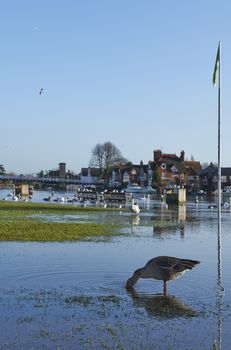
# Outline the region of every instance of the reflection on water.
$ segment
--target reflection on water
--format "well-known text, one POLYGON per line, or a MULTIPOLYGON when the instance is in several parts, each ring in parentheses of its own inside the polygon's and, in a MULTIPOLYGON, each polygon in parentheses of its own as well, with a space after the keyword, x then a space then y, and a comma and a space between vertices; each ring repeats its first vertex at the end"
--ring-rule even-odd
POLYGON ((224 297, 224 290, 222 278, 222 237, 221 220, 221 216, 219 211, 218 213, 218 223, 217 244, 217 294, 216 298, 217 316, 217 341, 215 338, 214 345, 215 349, 219 349, 220 350, 222 349, 222 325, 223 319, 224 297))
POLYGON ((184 224, 184 223, 186 220, 186 205, 179 205, 178 208, 178 219, 179 223, 184 224))
POLYGON ((179 299, 174 296, 153 295, 151 294, 138 293, 134 288, 127 288, 128 294, 132 297, 133 303, 135 307, 144 308, 150 316, 153 316, 157 318, 166 319, 172 319, 182 317, 193 317, 197 315, 197 312, 184 303, 179 299))
POLYGON ((131 216, 131 222, 133 226, 136 226, 140 224, 140 217, 136 215, 132 215, 134 216, 131 216))

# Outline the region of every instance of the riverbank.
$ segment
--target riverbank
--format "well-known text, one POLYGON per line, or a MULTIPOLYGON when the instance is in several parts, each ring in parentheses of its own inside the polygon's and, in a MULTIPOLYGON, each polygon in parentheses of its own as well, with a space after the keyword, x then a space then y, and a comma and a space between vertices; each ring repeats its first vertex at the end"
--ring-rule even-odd
POLYGON ((100 208, 86 208, 69 206, 43 203, 15 202, 0 202, 0 241, 33 241, 35 242, 56 241, 60 242, 65 241, 75 241, 97 237, 114 235, 114 230, 112 225, 99 224, 93 223, 60 222, 47 222, 42 219, 43 215, 48 213, 57 214, 63 216, 69 213, 93 212, 112 211, 112 209, 100 208))

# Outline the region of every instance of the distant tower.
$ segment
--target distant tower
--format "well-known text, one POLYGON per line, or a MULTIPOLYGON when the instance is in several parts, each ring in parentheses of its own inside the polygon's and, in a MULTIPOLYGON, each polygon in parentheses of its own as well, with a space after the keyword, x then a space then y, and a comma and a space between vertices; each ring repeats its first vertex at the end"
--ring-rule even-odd
POLYGON ((59 163, 59 178, 61 179, 65 179, 66 171, 66 163, 59 163))
POLYGON ((184 161, 185 155, 185 153, 182 149, 180 156, 180 161, 184 161))

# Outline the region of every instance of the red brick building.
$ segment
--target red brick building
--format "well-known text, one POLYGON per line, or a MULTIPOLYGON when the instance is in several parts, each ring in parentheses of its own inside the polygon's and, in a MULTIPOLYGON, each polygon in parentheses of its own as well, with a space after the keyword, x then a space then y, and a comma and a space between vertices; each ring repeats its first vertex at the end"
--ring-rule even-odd
POLYGON ((154 150, 154 159, 150 162, 157 170, 160 176, 161 180, 162 188, 171 185, 184 185, 189 189, 193 189, 199 187, 199 174, 202 169, 200 162, 196 161, 189 161, 185 160, 185 153, 183 149, 178 157, 176 154, 166 153, 162 153, 162 151, 158 149, 159 150, 154 150))

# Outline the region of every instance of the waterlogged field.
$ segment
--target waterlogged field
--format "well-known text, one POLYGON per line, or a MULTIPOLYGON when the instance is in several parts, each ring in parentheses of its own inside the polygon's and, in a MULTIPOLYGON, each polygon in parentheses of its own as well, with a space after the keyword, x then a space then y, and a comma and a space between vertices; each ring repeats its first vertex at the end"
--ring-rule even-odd
MULTIPOLYGON (((114 230, 113 228, 113 224, 103 224, 100 222, 97 223, 92 220, 91 222, 84 222, 80 220, 82 209, 68 206, 64 207, 51 204, 30 203, 18 202, 14 203, 4 202, 0 202, 0 240, 9 241, 74 241, 90 237, 112 235, 114 230), (78 211, 79 215, 75 215, 78 211)), ((85 208, 84 213, 99 213, 104 210, 97 208, 85 208)))
POLYGON ((11 222, 17 232, 17 224, 27 222, 27 231, 33 223, 39 226, 50 224, 51 231, 59 225, 80 227, 83 233, 88 224, 97 226, 97 234, 92 238, 90 231, 79 240, 57 239, 46 242, 37 240, 29 242, 16 240, 8 241, 3 239, 0 244, 0 349, 162 349, 230 349, 231 304, 230 253, 231 243, 230 234, 231 214, 229 210, 222 210, 222 225, 221 248, 218 244, 217 217, 217 210, 209 210, 207 202, 201 201, 197 204, 189 203, 184 207, 164 209, 157 200, 150 204, 139 202, 142 209, 139 217, 132 216, 126 208, 114 208, 110 210, 89 210, 72 207, 68 210, 61 206, 54 209, 34 207, 33 210, 0 208, 0 230, 3 238, 4 224, 11 222), (162 282, 153 280, 140 280, 131 291, 125 289, 125 281, 137 268, 141 267, 151 258, 159 255, 169 255, 200 260, 201 264, 178 280, 169 282, 169 297, 162 297, 162 282), (100 235, 100 230, 105 230, 105 235, 100 235))

